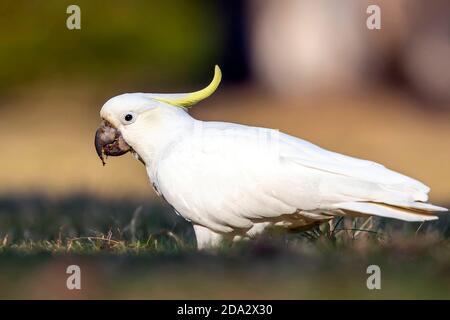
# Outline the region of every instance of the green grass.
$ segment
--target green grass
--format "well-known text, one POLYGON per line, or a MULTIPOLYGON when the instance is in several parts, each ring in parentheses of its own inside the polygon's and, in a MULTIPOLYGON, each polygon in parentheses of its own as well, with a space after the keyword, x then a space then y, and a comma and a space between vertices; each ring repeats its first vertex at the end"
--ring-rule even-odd
POLYGON ((253 298, 257 299, 306 298, 424 298, 450 298, 450 239, 448 230, 449 220, 445 215, 439 221, 422 225, 375 219, 338 220, 309 231, 282 235, 272 234, 253 241, 224 246, 213 252, 197 252, 191 226, 171 212, 164 204, 133 200, 99 200, 84 195, 56 200, 35 196, 0 199, 0 298, 102 298, 253 298), (66 288, 66 267, 71 264, 78 264, 82 270, 82 291, 71 291, 66 288), (373 263, 379 265, 382 271, 382 290, 371 291, 366 288, 366 268, 373 263))

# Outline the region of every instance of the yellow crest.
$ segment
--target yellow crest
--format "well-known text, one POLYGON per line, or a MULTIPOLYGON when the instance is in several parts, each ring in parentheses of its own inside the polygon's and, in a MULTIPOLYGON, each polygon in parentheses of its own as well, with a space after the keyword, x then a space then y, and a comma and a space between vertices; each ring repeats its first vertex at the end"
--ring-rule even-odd
POLYGON ((220 83, 222 75, 221 71, 218 65, 215 65, 214 76, 211 82, 208 86, 201 90, 195 92, 178 94, 151 94, 152 98, 156 100, 170 104, 174 106, 185 107, 190 107, 213 94, 218 87, 220 83))

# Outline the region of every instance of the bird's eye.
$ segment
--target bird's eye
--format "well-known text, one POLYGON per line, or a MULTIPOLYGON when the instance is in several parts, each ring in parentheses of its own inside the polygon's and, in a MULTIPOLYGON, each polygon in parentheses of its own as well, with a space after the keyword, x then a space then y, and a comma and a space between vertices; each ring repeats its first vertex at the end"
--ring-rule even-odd
POLYGON ((134 112, 130 111, 128 111, 122 115, 122 118, 121 122, 125 125, 127 125, 131 124, 135 122, 137 118, 137 116, 134 112))

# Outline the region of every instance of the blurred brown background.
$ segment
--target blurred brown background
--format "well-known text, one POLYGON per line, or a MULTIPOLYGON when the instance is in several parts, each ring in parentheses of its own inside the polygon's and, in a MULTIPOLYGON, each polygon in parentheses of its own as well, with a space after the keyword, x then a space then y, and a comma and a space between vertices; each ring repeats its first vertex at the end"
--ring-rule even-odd
POLYGON ((214 96, 192 109, 193 116, 206 120, 212 119, 272 127, 303 138, 335 151, 380 162, 391 168, 420 179, 432 187, 431 200, 443 204, 450 201, 450 3, 446 1, 397 0, 393 1, 260 1, 189 2, 113 1, 106 5, 99 2, 78 1, 81 11, 81 30, 68 30, 65 24, 68 1, 2 1, 0 9, 0 134, 3 143, 0 161, 0 194, 36 193, 54 196, 81 192, 96 195, 154 197, 143 167, 130 156, 110 159, 104 169, 93 150, 93 134, 99 121, 98 113, 103 103, 112 96, 126 92, 183 92, 200 88, 210 80, 214 63, 220 65, 224 75, 223 85, 214 96), (381 30, 367 30, 368 4, 378 4, 381 9, 381 30))

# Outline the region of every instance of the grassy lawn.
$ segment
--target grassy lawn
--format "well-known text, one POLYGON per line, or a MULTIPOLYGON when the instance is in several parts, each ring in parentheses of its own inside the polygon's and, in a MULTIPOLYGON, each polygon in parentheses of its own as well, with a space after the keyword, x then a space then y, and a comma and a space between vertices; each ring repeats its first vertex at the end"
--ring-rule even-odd
POLYGON ((360 298, 450 298, 450 254, 449 219, 445 215, 438 221, 422 225, 383 220, 340 220, 310 231, 285 235, 269 235, 258 240, 224 247, 216 252, 197 252, 191 227, 163 204, 133 200, 101 200, 83 196, 54 200, 38 197, 6 198, 0 200, 0 298, 183 298, 253 298, 257 299, 360 298), (82 273, 82 290, 71 290, 66 289, 66 267, 73 264, 80 266, 82 273), (367 290, 367 267, 374 264, 381 267, 382 290, 367 290))

